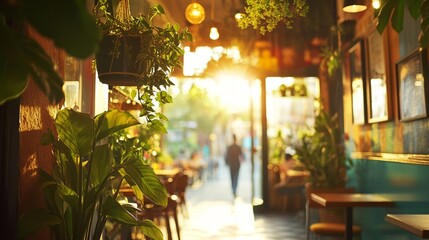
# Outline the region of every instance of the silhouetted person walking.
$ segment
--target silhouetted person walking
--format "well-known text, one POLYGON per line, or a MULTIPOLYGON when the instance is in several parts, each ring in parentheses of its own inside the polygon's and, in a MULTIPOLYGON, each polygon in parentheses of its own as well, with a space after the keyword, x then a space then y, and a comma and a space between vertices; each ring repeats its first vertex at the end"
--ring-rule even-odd
POLYGON ((233 136, 233 143, 229 146, 228 146, 226 154, 226 160, 225 158, 226 163, 229 167, 231 176, 231 181, 232 191, 235 199, 237 196, 236 191, 238 183, 238 178, 240 166, 241 162, 244 161, 244 157, 241 146, 240 146, 236 143, 237 141, 235 133, 233 136))

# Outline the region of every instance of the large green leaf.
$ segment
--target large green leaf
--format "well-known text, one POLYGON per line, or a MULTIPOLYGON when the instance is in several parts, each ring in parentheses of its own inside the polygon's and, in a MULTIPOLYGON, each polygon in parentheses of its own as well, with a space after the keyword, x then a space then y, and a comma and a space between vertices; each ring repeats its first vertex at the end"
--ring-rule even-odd
POLYGON ((29 64, 30 68, 29 73, 42 92, 47 96, 51 103, 58 103, 64 99, 64 94, 62 90, 63 85, 63 81, 56 70, 54 69, 54 65, 50 57, 46 53, 43 48, 41 48, 39 44, 33 40, 24 38, 21 44, 22 50, 26 58, 22 60, 24 64, 29 64))
POLYGON ((410 14, 413 18, 417 20, 421 13, 421 8, 422 0, 409 0, 407 1, 406 2, 407 6, 410 14))
POLYGON ((159 178, 154 171, 149 165, 145 165, 140 159, 130 159, 123 164, 123 168, 125 172, 132 180, 136 185, 143 193, 147 197, 157 204, 163 206, 167 206, 167 194, 166 190, 164 186, 161 182, 159 178))
POLYGON ((139 225, 142 227, 140 228, 145 236, 149 237, 150 239, 157 240, 164 240, 163 235, 159 228, 151 221, 146 219, 147 220, 140 221, 139 225))
POLYGON ((18 235, 18 239, 24 239, 31 234, 35 232, 41 228, 47 226, 52 226, 60 224, 60 219, 56 216, 49 213, 46 210, 42 209, 35 209, 21 216, 18 223, 18 228, 19 230, 18 235))
POLYGON ((87 57, 96 51, 100 37, 100 33, 95 22, 94 17, 86 10, 85 1, 77 0, 46 0, 42 1, 24 0, 20 4, 10 5, 6 4, 2 5, 4 12, 0 10, 0 36, 0 79, 3 86, 0 90, 0 105, 6 101, 20 96, 26 88, 29 75, 48 98, 51 103, 55 104, 64 99, 64 94, 62 91, 63 81, 55 69, 52 61, 50 57, 36 41, 25 36, 18 32, 12 30, 3 19, 4 15, 14 20, 15 24, 27 20, 38 31, 49 39, 53 39, 57 46, 64 48, 70 55, 82 58, 87 57))
POLYGON ((138 220, 133 214, 129 212, 120 204, 114 199, 110 196, 108 196, 104 202, 103 206, 102 207, 102 214, 121 223, 136 226, 138 225, 138 220))
POLYGON ((403 28, 403 23, 405 7, 405 0, 399 0, 397 3, 397 5, 392 14, 391 19, 392 26, 395 30, 397 32, 401 32, 403 28))
POLYGON ((31 0, 24 0, 23 2, 24 14, 30 24, 43 35, 53 40, 57 46, 66 50, 70 55, 81 58, 86 58, 95 52, 98 46, 98 43, 101 38, 100 32, 96 24, 95 19, 88 11, 85 5, 85 1, 77 0, 45 0, 41 1, 31 0))
POLYGON ((97 186, 102 183, 103 180, 111 173, 112 167, 113 158, 110 150, 108 144, 103 144, 105 145, 97 146, 94 150, 94 152, 92 160, 91 173, 91 181, 93 186, 97 186))
POLYGON ((131 212, 127 211, 125 207, 120 204, 114 199, 110 196, 108 196, 102 207, 102 213, 108 217, 119 222, 120 223, 133 226, 140 226, 142 231, 145 236, 149 237, 154 240, 163 240, 163 235, 159 228, 151 221, 146 219, 144 220, 138 220, 131 212))
MULTIPOLYGON (((25 89, 28 81, 27 77, 29 70, 28 64, 23 64, 20 62, 21 52, 21 48, 16 40, 17 37, 22 37, 15 34, 7 27, 5 21, 1 20, 0 25, 0 81, 2 84, 2 88, 0 88, 0 105, 6 101, 15 98, 19 97, 25 89)), ((0 17, 4 17, 1 13, 0 11, 0 17)))
POLYGON ((47 130, 49 131, 42 135, 41 144, 44 145, 52 144, 54 154, 56 161, 57 166, 53 169, 52 175, 57 182, 62 182, 70 187, 75 191, 78 191, 77 186, 78 188, 78 164, 74 160, 69 148, 61 141, 57 140, 54 136, 51 130, 47 130))
MULTIPOLYGON (((28 81, 27 76, 27 70, 23 66, 18 63, 14 62, 7 58, 8 57, 0 53, 0 79, 2 86, 0 89, 0 105, 4 104, 7 101, 19 97, 23 93, 27 86, 28 81)), ((1 40, 0 41, 0 45, 6 46, 1 40)))
POLYGON ((140 124, 140 123, 133 115, 128 112, 124 112, 117 110, 110 110, 112 111, 105 112, 96 116, 95 119, 95 124, 97 132, 96 140, 100 140, 118 131, 126 128, 132 126, 140 124))
POLYGON ((6 26, 4 21, 0 21, 0 49, 0 80, 3 86, 0 90, 0 104, 3 104, 7 100, 19 97, 26 88, 28 80, 28 75, 34 75, 33 77, 39 81, 35 81, 41 89, 48 97, 51 103, 57 103, 63 99, 62 84, 62 80, 53 69, 52 61, 42 48, 33 40, 16 33, 12 31, 6 26))
MULTIPOLYGON (((62 166, 60 167, 62 168, 55 168, 52 174, 52 175, 58 182, 62 182, 67 185, 75 191, 78 191, 79 178, 78 177, 79 166, 77 162, 75 162, 69 152, 64 152, 59 150, 55 150, 55 157, 57 160, 57 164, 62 166)), ((69 148, 63 147, 67 150, 69 148)), ((64 144, 60 144, 63 145, 64 147, 64 144)))
POLYGON ((79 197, 75 191, 67 186, 63 184, 59 184, 57 189, 59 197, 61 198, 70 205, 71 209, 76 210, 77 210, 80 203, 79 202, 79 197))
POLYGON ((64 109, 59 111, 55 120, 55 123, 59 138, 63 141, 66 146, 74 153, 83 156, 87 155, 91 151, 93 147, 94 137, 94 122, 92 118, 88 114, 82 113, 77 112, 71 109, 64 109))
POLYGON ((63 213, 63 205, 58 203, 57 187, 57 183, 54 178, 44 171, 40 169, 39 173, 41 181, 43 182, 42 187, 43 192, 49 209, 50 209, 51 213, 56 215, 59 216, 63 213))
MULTIPOLYGON (((378 17, 377 16, 378 20, 377 29, 380 34, 382 33, 389 22, 393 11, 396 5, 397 1, 391 0, 387 0, 380 10, 378 17)), ((403 0, 398 0, 401 1, 403 0)))

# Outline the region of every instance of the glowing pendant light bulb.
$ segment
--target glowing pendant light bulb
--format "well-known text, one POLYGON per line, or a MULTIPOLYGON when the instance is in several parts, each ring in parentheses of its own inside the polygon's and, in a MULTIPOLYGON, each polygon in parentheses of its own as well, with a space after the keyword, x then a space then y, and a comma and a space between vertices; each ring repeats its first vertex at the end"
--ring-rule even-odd
POLYGON ((199 24, 203 22, 205 18, 205 12, 203 6, 198 3, 195 2, 188 5, 185 11, 185 16, 188 21, 192 24, 199 24))
POLYGON ((372 0, 372 5, 374 9, 379 9, 381 5, 380 0, 372 0))
POLYGON ((217 28, 215 27, 211 27, 209 37, 211 38, 209 39, 215 40, 219 39, 219 32, 217 28))
POLYGON ((212 0, 211 3, 211 18, 212 26, 210 30, 209 37, 210 39, 215 40, 219 39, 219 32, 217 28, 215 27, 214 22, 214 10, 215 6, 214 4, 214 0, 212 0))
POLYGON ((352 13, 356 13, 361 12, 366 10, 367 8, 365 0, 344 0, 344 4, 343 9, 344 12, 352 13))

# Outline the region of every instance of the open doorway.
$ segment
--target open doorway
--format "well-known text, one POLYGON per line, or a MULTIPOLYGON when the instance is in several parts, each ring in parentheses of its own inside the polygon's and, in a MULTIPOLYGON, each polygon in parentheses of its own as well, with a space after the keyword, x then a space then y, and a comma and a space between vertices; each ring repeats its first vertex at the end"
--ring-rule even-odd
POLYGON ((223 75, 217 78, 174 78, 175 86, 171 88, 174 102, 165 106, 163 112, 169 119, 168 133, 163 140, 163 148, 172 158, 175 165, 186 169, 190 175, 190 185, 196 189, 206 182, 223 181, 223 191, 220 195, 226 199, 234 199, 230 188, 228 167, 225 163, 226 147, 232 143, 232 135, 237 135, 237 142, 242 148, 245 158, 239 173, 239 180, 238 195, 242 200, 251 204, 254 200, 261 197, 261 185, 259 184, 261 175, 260 138, 261 134, 260 113, 260 82, 249 77, 244 77, 239 75, 223 75))

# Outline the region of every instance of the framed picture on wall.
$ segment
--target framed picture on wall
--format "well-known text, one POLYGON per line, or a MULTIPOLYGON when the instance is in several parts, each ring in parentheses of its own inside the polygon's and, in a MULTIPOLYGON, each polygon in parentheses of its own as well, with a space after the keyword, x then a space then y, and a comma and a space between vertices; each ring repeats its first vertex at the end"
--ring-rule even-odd
POLYGON ((353 124, 357 124, 357 125, 366 123, 365 102, 365 89, 364 72, 363 41, 359 40, 348 52, 348 57, 350 69, 349 70, 352 88, 352 116, 353 124))
POLYGON ((371 123, 376 122, 385 121, 389 119, 389 109, 387 85, 386 69, 385 60, 385 54, 383 44, 383 38, 377 31, 373 31, 367 38, 367 56, 368 64, 367 62, 368 76, 367 84, 368 94, 368 122, 371 123))
POLYGON ((424 75, 422 62, 427 63, 427 50, 421 52, 416 50, 398 61, 396 64, 397 86, 398 92, 398 97, 399 117, 401 121, 409 121, 422 118, 427 117, 427 94, 426 89, 427 81, 424 81, 429 77, 424 75))

